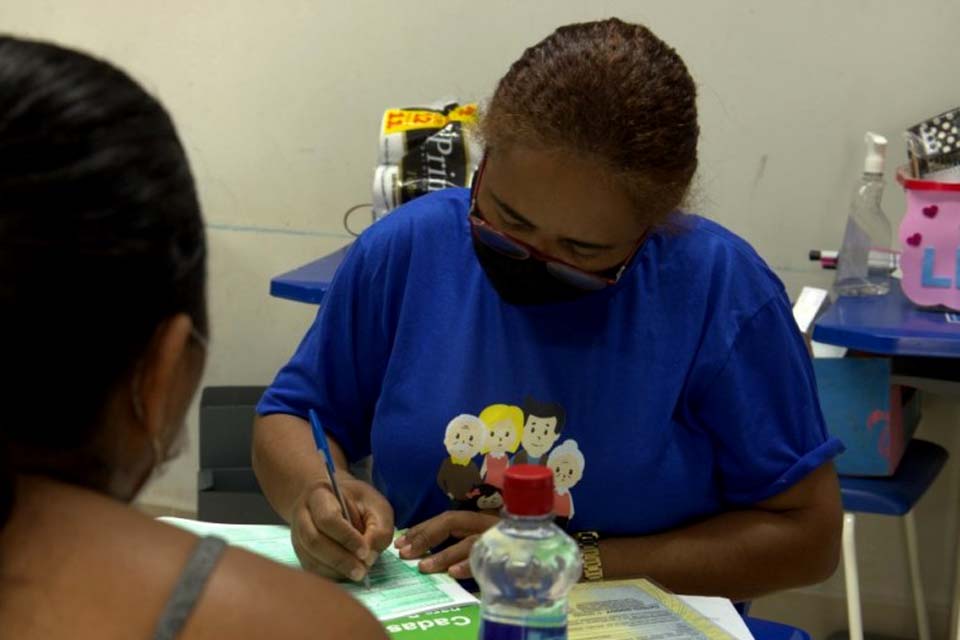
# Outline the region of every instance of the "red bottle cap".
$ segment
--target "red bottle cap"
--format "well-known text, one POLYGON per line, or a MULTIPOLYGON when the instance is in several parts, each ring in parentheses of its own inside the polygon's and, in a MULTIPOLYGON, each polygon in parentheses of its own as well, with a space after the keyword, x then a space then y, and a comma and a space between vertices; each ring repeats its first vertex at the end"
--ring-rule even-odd
POLYGON ((554 492, 553 473, 549 468, 538 465, 522 464, 507 468, 504 476, 503 497, 506 509, 511 515, 526 516, 542 516, 550 514, 553 510, 554 492))

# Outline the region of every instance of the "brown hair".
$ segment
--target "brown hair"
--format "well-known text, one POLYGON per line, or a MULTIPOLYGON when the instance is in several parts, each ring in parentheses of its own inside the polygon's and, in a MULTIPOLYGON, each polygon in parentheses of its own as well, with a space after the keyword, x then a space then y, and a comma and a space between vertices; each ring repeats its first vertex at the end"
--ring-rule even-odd
POLYGON ((612 176, 626 188, 636 202, 660 219, 682 203, 697 167, 697 142, 699 134, 696 105, 696 86, 680 56, 646 27, 615 19, 562 26, 539 43, 527 49, 502 78, 481 120, 480 133, 491 149, 520 145, 541 149, 568 151, 591 156, 611 170, 612 176))

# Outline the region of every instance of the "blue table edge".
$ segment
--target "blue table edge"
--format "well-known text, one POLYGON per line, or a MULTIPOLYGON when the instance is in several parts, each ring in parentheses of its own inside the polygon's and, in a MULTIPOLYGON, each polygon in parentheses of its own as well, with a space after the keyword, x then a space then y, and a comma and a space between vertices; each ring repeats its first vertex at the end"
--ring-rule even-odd
MULTIPOLYGON (((899 280, 891 279, 891 291, 887 295, 873 299, 855 298, 839 298, 815 324, 812 337, 816 341, 880 355, 894 356, 901 355, 953 358, 960 357, 960 324, 948 325, 945 312, 922 310, 916 307, 903 295, 899 280), (880 320, 872 326, 863 319, 869 318, 871 310, 875 310, 880 320), (937 326, 938 317, 944 328, 937 326), (939 330, 934 333, 931 326, 939 330)), ((270 296, 315 305, 321 304, 337 270, 353 243, 270 280, 270 296)))
POLYGON ((889 356, 921 356, 947 358, 960 358, 960 324, 952 325, 946 321, 946 310, 926 310, 917 307, 904 296, 899 279, 891 279, 891 290, 887 295, 873 298, 838 298, 815 323, 812 338, 818 342, 850 348, 854 350, 889 356), (878 318, 875 323, 868 322, 872 312, 878 318))
POLYGON ((337 270, 353 243, 351 243, 327 255, 307 263, 297 268, 272 278, 270 282, 270 296, 304 303, 318 305, 322 302, 337 270))

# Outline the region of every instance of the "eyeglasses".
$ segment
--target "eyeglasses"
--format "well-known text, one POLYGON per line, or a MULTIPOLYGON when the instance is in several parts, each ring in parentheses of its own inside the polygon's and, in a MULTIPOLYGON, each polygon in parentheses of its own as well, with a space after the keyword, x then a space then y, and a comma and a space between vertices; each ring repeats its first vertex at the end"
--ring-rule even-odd
POLYGON ((604 289, 617 283, 646 238, 646 233, 641 238, 628 256, 619 266, 609 271, 616 271, 612 277, 593 272, 586 271, 557 258, 544 253, 534 247, 495 228, 486 220, 479 208, 477 202, 480 181, 486 165, 485 157, 475 173, 471 187, 470 207, 468 216, 473 236, 487 247, 509 258, 517 260, 535 259, 544 263, 548 272, 557 279, 576 288, 588 291, 596 291, 604 289))

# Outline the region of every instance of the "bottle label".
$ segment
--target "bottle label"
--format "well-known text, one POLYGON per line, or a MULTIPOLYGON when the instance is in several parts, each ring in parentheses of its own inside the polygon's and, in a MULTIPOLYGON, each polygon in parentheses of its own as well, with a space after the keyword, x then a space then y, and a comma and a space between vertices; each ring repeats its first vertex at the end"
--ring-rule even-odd
POLYGON ((487 620, 481 620, 480 640, 567 640, 567 629, 565 625, 553 627, 534 627, 522 625, 517 625, 487 620))

